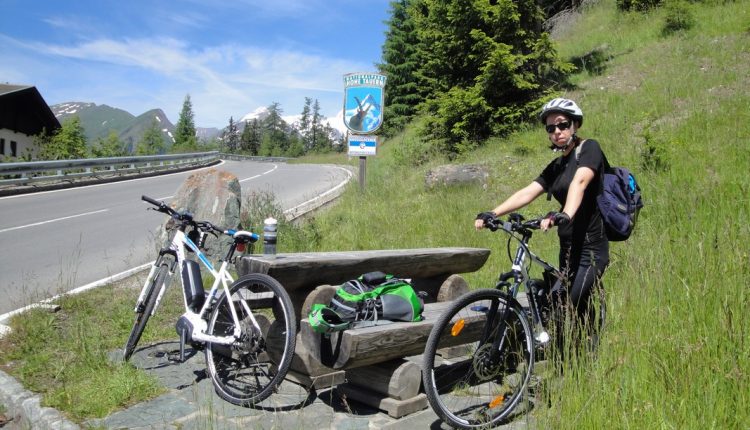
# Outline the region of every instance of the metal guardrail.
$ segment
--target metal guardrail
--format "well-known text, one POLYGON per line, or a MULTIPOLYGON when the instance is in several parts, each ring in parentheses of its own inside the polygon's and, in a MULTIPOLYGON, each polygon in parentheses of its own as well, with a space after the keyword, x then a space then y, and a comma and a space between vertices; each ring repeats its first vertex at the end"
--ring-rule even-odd
POLYGON ((220 153, 218 157, 225 160, 240 161, 248 161, 271 162, 285 162, 294 158, 284 157, 260 156, 250 156, 238 154, 226 153, 220 153))
POLYGON ((13 185, 26 184, 41 181, 74 179, 83 177, 159 171, 186 167, 192 165, 201 165, 210 163, 219 159, 220 155, 218 151, 211 152, 142 156, 113 157, 105 158, 23 162, 0 163, 0 185, 13 185))

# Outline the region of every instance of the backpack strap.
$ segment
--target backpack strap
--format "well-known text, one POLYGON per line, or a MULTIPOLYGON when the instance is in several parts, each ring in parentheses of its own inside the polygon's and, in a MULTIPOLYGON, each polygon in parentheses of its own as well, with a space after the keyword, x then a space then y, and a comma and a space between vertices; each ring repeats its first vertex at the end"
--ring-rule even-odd
MULTIPOLYGON (((582 141, 576 145, 575 150, 575 155, 576 163, 578 164, 579 159, 580 155, 580 151, 583 144, 586 140, 582 141)), ((547 201, 551 201, 552 197, 551 190, 551 185, 550 183, 547 193, 547 201)), ((561 163, 561 161, 563 157, 561 155, 558 159, 558 163, 561 163)))
POLYGON ((336 312, 325 305, 321 304, 313 304, 309 315, 308 320, 315 333, 329 334, 336 331, 346 330, 352 323, 344 321, 336 312))

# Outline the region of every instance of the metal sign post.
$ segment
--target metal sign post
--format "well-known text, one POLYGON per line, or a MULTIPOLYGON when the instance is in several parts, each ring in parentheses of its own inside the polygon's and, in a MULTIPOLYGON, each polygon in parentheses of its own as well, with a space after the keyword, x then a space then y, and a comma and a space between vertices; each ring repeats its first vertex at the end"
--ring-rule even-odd
POLYGON ((352 73, 344 75, 345 92, 344 99, 344 123, 350 132, 348 139, 350 156, 359 156, 359 171, 360 189, 364 192, 366 168, 366 157, 376 155, 377 137, 373 133, 379 129, 383 121, 384 88, 386 81, 386 76, 374 73, 352 73))
POLYGON ((348 140, 349 148, 347 153, 351 156, 359 156, 359 178, 361 191, 364 191, 366 174, 366 162, 367 156, 375 156, 377 149, 377 136, 371 135, 349 135, 348 140))

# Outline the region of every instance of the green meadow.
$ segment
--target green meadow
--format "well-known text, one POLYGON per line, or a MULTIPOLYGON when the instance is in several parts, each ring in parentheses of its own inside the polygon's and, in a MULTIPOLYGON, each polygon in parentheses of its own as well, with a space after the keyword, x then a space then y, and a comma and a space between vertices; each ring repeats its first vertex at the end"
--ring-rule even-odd
MULTIPOLYGON (((611 243, 611 264, 604 277, 609 317, 596 359, 574 362, 548 393, 547 405, 533 409, 530 422, 541 428, 627 429, 750 428, 750 177, 750 0, 679 3, 694 20, 692 28, 665 33, 663 29, 672 12, 666 7, 646 13, 617 12, 614 0, 604 0, 583 8, 581 16, 569 18, 556 33, 556 44, 563 58, 579 57, 601 46, 605 54, 595 70, 582 70, 571 78, 572 86, 559 94, 577 101, 586 114, 580 137, 598 139, 611 164, 630 167, 641 186, 645 203, 636 231, 628 242, 611 243)), ((338 202, 298 224, 281 224, 279 232, 279 252, 287 252, 461 246, 491 248, 492 254, 483 269, 465 276, 472 288, 493 287, 497 274, 509 268, 504 235, 473 229, 475 214, 493 207, 518 188, 528 184, 555 155, 549 151, 545 131, 537 124, 518 124, 517 131, 506 138, 493 138, 451 160, 432 153, 418 138, 419 119, 400 134, 381 143, 377 156, 367 159, 367 180, 363 191, 353 182, 338 202), (426 188, 424 177, 431 168, 448 163, 484 165, 491 173, 485 188, 480 185, 426 188)), ((162 392, 155 380, 131 366, 110 363, 106 354, 122 346, 131 328, 137 289, 104 288, 61 300, 61 312, 32 311, 12 320, 13 334, 0 341, 0 367, 34 391, 43 393, 45 404, 62 410, 76 420, 102 416, 162 392)), ((170 289, 163 312, 150 322, 141 343, 176 338, 173 326, 180 307, 179 287, 170 289)), ((538 233, 531 245, 547 261, 557 261, 557 235, 538 233)), ((558 209, 542 197, 521 212, 534 217, 558 209)), ((330 154, 300 161, 358 165, 358 160, 330 154)))

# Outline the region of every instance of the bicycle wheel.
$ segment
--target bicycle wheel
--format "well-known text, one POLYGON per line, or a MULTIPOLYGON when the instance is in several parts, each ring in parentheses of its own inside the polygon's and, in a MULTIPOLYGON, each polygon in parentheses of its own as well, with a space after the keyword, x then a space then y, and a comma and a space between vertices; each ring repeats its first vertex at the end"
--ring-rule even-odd
POLYGON ((443 313, 432 328, 424 353, 423 378, 424 387, 431 407, 446 422, 455 427, 466 429, 495 426, 506 419, 522 398, 528 385, 533 366, 533 337, 525 312, 515 300, 509 300, 506 294, 496 290, 485 289, 470 292, 459 298, 443 313), (495 351, 492 343, 501 338, 499 350, 495 351))
POLYGON ((234 325, 230 309, 230 302, 234 306, 241 328, 241 337, 231 345, 212 343, 207 344, 205 353, 208 370, 216 390, 220 397, 233 404, 244 406, 252 406, 268 398, 285 377, 291 363, 295 347, 296 337, 296 319, 290 298, 280 283, 268 275, 260 274, 250 274, 241 278, 230 287, 230 296, 223 295, 213 310, 208 325, 208 333, 214 336, 232 336, 234 325), (253 319, 257 322, 257 326, 253 323, 253 319))
POLYGON ((136 318, 124 350, 123 360, 126 361, 131 357, 139 341, 154 308, 160 287, 164 283, 169 271, 167 264, 161 264, 157 270, 150 284, 148 286, 142 304, 136 312, 136 318))

